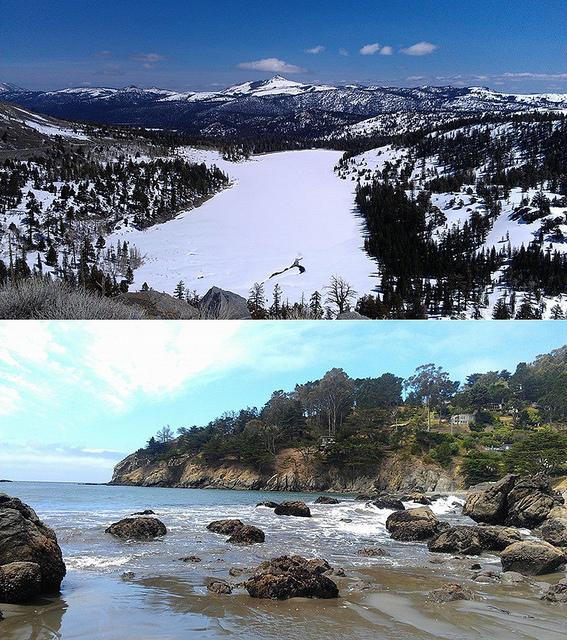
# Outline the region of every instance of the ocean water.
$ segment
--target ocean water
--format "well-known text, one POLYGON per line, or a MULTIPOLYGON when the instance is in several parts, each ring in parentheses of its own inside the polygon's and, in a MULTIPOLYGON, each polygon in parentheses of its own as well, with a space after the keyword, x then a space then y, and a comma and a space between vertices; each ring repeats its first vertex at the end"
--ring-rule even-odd
MULTIPOLYGON (((0 640, 221 640, 227 638, 257 638, 261 640, 344 640, 373 640, 377 637, 394 640, 444 638, 448 640, 497 638, 555 640, 564 637, 564 610, 543 604, 536 595, 538 587, 528 583, 510 587, 472 583, 470 565, 479 558, 432 558, 424 544, 392 542, 384 527, 389 512, 342 495, 339 505, 314 505, 317 495, 245 491, 177 489, 16 482, 0 486, 0 490, 28 502, 57 534, 68 569, 60 595, 42 598, 28 605, 0 605, 6 619, 0 623, 0 640), (253 567, 266 558, 297 553, 307 557, 325 557, 335 568, 343 567, 347 577, 336 578, 341 597, 335 600, 294 599, 280 602, 252 599, 241 587, 224 596, 207 592, 205 584, 210 576, 238 582, 244 578, 229 578, 230 567, 253 567), (167 535, 153 542, 131 542, 119 540, 104 532, 111 523, 143 509, 152 509, 168 529, 167 535), (237 547, 226 542, 226 537, 208 532, 205 525, 219 518, 238 518, 265 530, 266 543, 237 547), (475 592, 474 600, 432 606, 426 596, 442 583, 456 580, 470 584, 475 592), (257 502, 302 499, 311 507, 313 518, 276 516, 271 509, 256 506, 257 502), (367 559, 357 553, 362 547, 381 546, 389 555, 367 559), (202 561, 188 564, 179 559, 192 554, 202 561)), ((435 501, 432 507, 441 519, 454 524, 470 522, 461 515, 461 497, 447 496, 435 501)), ((499 568, 498 556, 488 555, 479 560, 485 569, 499 568)))

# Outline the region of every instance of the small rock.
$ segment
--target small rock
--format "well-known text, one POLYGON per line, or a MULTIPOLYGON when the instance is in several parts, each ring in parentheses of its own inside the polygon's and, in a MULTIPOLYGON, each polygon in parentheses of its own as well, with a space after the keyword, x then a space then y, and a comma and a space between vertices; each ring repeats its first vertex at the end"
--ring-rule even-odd
POLYGON ((126 571, 128 572, 123 572, 121 575, 121 579, 124 581, 129 581, 135 578, 135 573, 131 571, 126 571))
POLYGON ((434 590, 429 594, 428 599, 433 602, 440 603, 445 603, 462 600, 468 600, 472 599, 473 595, 471 591, 456 583, 446 583, 439 588, 434 590))
POLYGON ((341 517, 340 522, 351 523, 353 520, 350 518, 342 518, 341 517))
POLYGON ((400 499, 394 498, 386 496, 382 496, 372 501, 371 504, 381 509, 385 509, 392 510, 396 511, 405 510, 405 507, 400 499))
POLYGON ((281 503, 274 509, 274 513, 277 515, 293 516, 300 517, 311 517, 311 513, 309 508, 304 502, 300 501, 286 501, 281 503))
POLYGON ((264 501, 256 504, 257 507, 262 506, 273 509, 277 507, 278 505, 278 503, 277 502, 269 501, 264 501))
POLYGON ((481 564, 477 563, 475 563, 470 566, 471 571, 472 570, 476 570, 474 571, 481 570, 482 568, 481 564))
POLYGON ((368 557, 384 557, 389 556, 389 553, 385 550, 381 548, 377 547, 368 547, 357 550, 357 555, 368 557))
POLYGON ((156 518, 150 517, 138 517, 134 518, 125 518, 109 526, 105 532, 122 539, 144 540, 148 540, 165 535, 167 530, 164 524, 156 518))
POLYGON ((263 531, 257 527, 250 525, 243 525, 237 529, 227 541, 228 542, 236 544, 244 544, 263 543, 265 540, 265 535, 263 531))
POLYGON ((328 504, 335 505, 333 504, 338 504, 341 502, 337 499, 332 497, 324 496, 320 496, 315 500, 315 504, 328 504))
POLYGON ((224 519, 211 522, 207 527, 209 531, 223 535, 232 535, 240 528, 245 525, 238 519, 224 519))
POLYGON ((541 536, 543 540, 557 547, 562 547, 567 548, 567 518, 553 518, 545 521, 541 528, 541 536))
POLYGON ((422 493, 418 492, 414 492, 409 494, 402 496, 401 500, 407 502, 412 502, 426 506, 432 505, 432 499, 422 493))
POLYGON ((232 593, 232 586, 228 582, 219 579, 209 578, 206 583, 207 590, 221 595, 227 595, 232 593))
POLYGON ((184 557, 178 559, 181 561, 187 563, 198 563, 202 561, 200 557, 193 555, 192 555, 184 557))
POLYGON ((542 600, 555 603, 567 604, 567 579, 562 579, 556 584, 550 586, 546 592, 542 597, 542 600))
POLYGON ((475 581, 481 583, 492 583, 499 582, 501 578, 500 574, 490 570, 487 570, 477 574, 473 579, 475 581))
POLYGON ((135 512, 131 515, 135 516, 138 516, 155 515, 155 513, 154 511, 150 509, 147 509, 139 512, 135 512))
POLYGON ((513 571, 506 571, 501 574, 500 579, 502 584, 506 584, 510 585, 522 583, 526 580, 524 576, 520 573, 513 571))
POLYGON ((254 568, 248 567, 231 567, 229 570, 229 575, 233 577, 237 577, 242 575, 245 574, 251 574, 254 572, 254 568))

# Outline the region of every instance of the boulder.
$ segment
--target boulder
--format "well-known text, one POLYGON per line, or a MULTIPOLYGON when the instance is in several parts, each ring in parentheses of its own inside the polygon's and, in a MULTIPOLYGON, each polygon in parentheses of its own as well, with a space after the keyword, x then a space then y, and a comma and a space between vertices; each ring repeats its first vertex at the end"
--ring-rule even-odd
POLYGON ((136 516, 140 516, 155 515, 155 513, 154 511, 150 509, 147 509, 139 512, 135 512, 131 515, 136 516))
POLYGON ((536 527, 544 521, 552 511, 563 504, 563 498, 552 489, 548 479, 541 477, 529 477, 523 478, 510 474, 495 483, 477 486, 469 493, 463 509, 463 514, 468 516, 477 522, 492 524, 505 524, 515 526, 531 528, 536 527))
POLYGON ((521 573, 513 571, 504 571, 500 577, 500 582, 505 585, 514 585, 522 583, 526 581, 526 579, 521 573))
POLYGON ((506 524, 522 527, 531 528, 538 526, 547 518, 552 509, 563 504, 563 498, 552 489, 548 479, 540 477, 517 478, 507 497, 507 505, 506 524))
POLYGON ((250 525, 243 525, 235 530, 235 531, 227 541, 231 543, 245 545, 243 544, 263 543, 265 540, 265 535, 263 531, 257 527, 250 525))
POLYGON ((567 548, 567 519, 563 518, 553 518, 545 521, 542 526, 540 532, 543 540, 557 547, 562 547, 567 548))
POLYGON ((269 508, 275 509, 278 505, 278 503, 271 501, 264 501, 256 504, 257 507, 262 506, 269 508))
POLYGON ((565 564, 567 559, 563 551, 546 542, 532 541, 516 542, 506 548, 501 555, 501 562, 504 571, 516 571, 524 575, 539 575, 552 573, 565 564))
POLYGON ((385 496, 381 496, 371 502, 371 504, 381 509, 385 509, 398 511, 401 510, 405 510, 405 506, 403 505, 402 501, 396 498, 385 496))
POLYGON ((121 293, 116 299, 123 304, 127 306, 139 308, 143 310, 147 318, 154 319, 199 319, 199 310, 190 305, 185 300, 179 300, 168 294, 151 290, 146 291, 121 293))
POLYGON ((495 525, 482 525, 475 527, 483 550, 490 551, 501 551, 515 542, 521 541, 521 536, 519 531, 512 527, 507 527, 495 525))
POLYGON ((441 532, 429 540, 428 544, 428 548, 430 552, 452 553, 456 553, 468 555, 480 555, 483 549, 477 532, 476 527, 464 526, 453 526, 441 532))
POLYGON ((168 532, 165 526, 159 519, 152 517, 137 517, 133 518, 125 518, 109 526, 105 532, 122 539, 143 540, 148 540, 163 536, 168 532))
POLYGON ((412 541, 425 540, 431 538, 441 530, 441 523, 429 507, 419 507, 402 511, 396 511, 389 515, 386 521, 386 528, 393 539, 401 541, 412 541))
POLYGON ((510 545, 521 540, 520 533, 514 528, 495 525, 488 525, 474 526, 462 525, 447 528, 429 541, 428 547, 431 552, 456 553, 468 555, 478 555, 484 551, 501 551, 510 545))
POLYGON ((567 604, 567 579, 562 579, 556 584, 550 586, 542 597, 542 600, 555 603, 567 604))
POLYGON ((300 501, 284 501, 276 506, 273 512, 277 515, 280 515, 302 517, 311 517, 311 513, 309 508, 304 502, 300 501))
POLYGON ((478 485, 471 490, 468 495, 463 510, 463 514, 468 516, 477 522, 492 524, 504 524, 506 517, 507 496, 515 482, 516 476, 512 475, 507 475, 499 481, 495 483, 489 484, 478 485))
POLYGON ((214 521, 207 525, 207 530, 211 531, 211 532, 223 535, 232 535, 239 529, 245 525, 238 519, 224 519, 220 520, 214 521))
POLYGON ((13 563, 34 563, 39 565, 41 574, 41 593, 57 592, 66 573, 66 569, 55 533, 40 520, 34 510, 17 498, 12 498, 4 494, 0 494, 0 565, 5 565, 13 563))
POLYGON ((212 287, 201 299, 199 303, 199 310, 201 318, 206 319, 250 319, 251 315, 245 298, 229 291, 226 291, 217 287, 212 287))
POLYGON ((221 595, 227 595, 232 593, 232 586, 226 581, 214 578, 208 578, 205 583, 208 591, 221 595))
POLYGON ((445 583, 441 587, 430 592, 428 599, 433 602, 440 603, 445 603, 462 600, 470 600, 473 596, 472 592, 461 585, 454 583, 445 583))
POLYGON ((337 499, 332 497, 326 496, 320 496, 315 500, 315 504, 330 504, 332 505, 341 503, 339 502, 341 501, 337 499))
POLYGON ((27 602, 31 600, 42 592, 42 574, 40 566, 34 562, 13 562, 0 566, 0 601, 8 603, 18 603, 27 602))
POLYGON ((284 556, 262 563, 256 569, 253 576, 243 584, 250 596, 256 598, 278 599, 282 600, 295 597, 320 598, 336 598, 339 594, 337 584, 323 573, 333 570, 325 560, 307 560, 299 556, 284 556))

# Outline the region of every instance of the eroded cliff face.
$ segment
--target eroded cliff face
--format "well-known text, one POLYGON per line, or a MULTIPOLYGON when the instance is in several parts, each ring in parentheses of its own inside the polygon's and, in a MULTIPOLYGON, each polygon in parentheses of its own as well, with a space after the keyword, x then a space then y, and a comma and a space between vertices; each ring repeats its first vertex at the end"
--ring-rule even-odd
POLYGON ((274 467, 275 473, 263 474, 237 462, 226 462, 217 466, 208 466, 199 456, 181 455, 162 460, 153 460, 147 456, 136 453, 129 456, 116 465, 111 484, 170 487, 239 489, 278 491, 323 491, 347 493, 351 492, 364 493, 378 490, 397 491, 425 491, 446 492, 461 488, 461 480, 456 473, 431 464, 427 464, 418 458, 394 455, 383 460, 364 475, 357 470, 340 470, 321 465, 314 457, 296 449, 286 449, 277 455, 274 467))

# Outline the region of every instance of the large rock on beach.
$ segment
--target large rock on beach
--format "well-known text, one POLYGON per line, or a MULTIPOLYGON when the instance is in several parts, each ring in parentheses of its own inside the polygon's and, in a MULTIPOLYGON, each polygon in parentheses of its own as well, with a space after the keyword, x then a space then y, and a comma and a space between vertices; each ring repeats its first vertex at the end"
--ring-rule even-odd
POLYGON ((550 586, 542 597, 542 601, 543 600, 554 603, 567 604, 567 579, 562 579, 556 584, 550 586))
POLYGON ((428 599, 433 602, 441 604, 462 600, 469 600, 473 598, 473 594, 470 590, 463 587, 462 585, 454 583, 445 583, 438 588, 430 592, 428 599))
POLYGON ((165 526, 159 519, 152 517, 137 517, 133 518, 125 518, 109 526, 105 532, 122 539, 143 540, 150 540, 164 535, 168 532, 165 526))
POLYGON ((20 603, 27 602, 31 600, 42 592, 42 575, 40 566, 36 563, 32 562, 14 562, 0 566, 0 601, 8 603, 20 603))
POLYGON ((214 521, 208 524, 206 529, 212 532, 223 535, 233 535, 236 531, 244 526, 241 520, 237 519, 224 519, 220 520, 214 521))
POLYGON ((431 552, 454 553, 469 555, 478 555, 485 551, 501 551, 510 545, 521 540, 520 532, 513 528, 493 525, 473 526, 460 525, 448 528, 438 534, 428 542, 428 548, 431 552))
POLYGON ((540 531, 541 537, 543 540, 557 547, 567 548, 567 518, 552 518, 545 521, 542 526, 540 531))
POLYGON ((262 563, 254 570, 254 575, 245 582, 244 586, 251 597, 282 600, 296 597, 319 598, 336 598, 339 594, 338 588, 334 581, 324 574, 333 568, 323 559, 308 560, 300 556, 283 556, 262 563))
MULTIPOLYGON (((41 593, 57 592, 66 573, 66 569, 55 533, 41 521, 33 509, 17 498, 12 498, 4 494, 0 494, 0 565, 7 565, 13 563, 32 563, 39 566, 41 578, 41 593)), ((29 576, 35 571, 28 567, 25 573, 29 576)))
POLYGON ((236 530, 227 541, 231 543, 244 545, 258 543, 263 543, 265 540, 265 535, 263 531, 257 527, 250 525, 244 525, 236 529, 236 530))
POLYGON ((401 541, 417 541, 429 539, 441 531, 442 525, 432 510, 428 506, 393 512, 386 520, 386 528, 393 539, 401 541))
POLYGON ((564 501, 560 494, 552 490, 548 479, 541 477, 529 477, 523 478, 510 474, 495 483, 476 486, 470 491, 463 509, 463 514, 468 516, 477 522, 491 524, 505 524, 515 526, 531 528, 538 526, 547 518, 554 509, 563 505, 564 501))
POLYGON ((275 506, 274 512, 276 515, 280 515, 302 517, 311 517, 311 512, 309 508, 304 502, 300 501, 285 501, 275 506))
POLYGON ((534 541, 520 541, 509 546, 501 553, 501 561, 504 571, 516 571, 524 575, 540 575, 552 573, 564 565, 567 559, 563 551, 546 542, 534 541))

